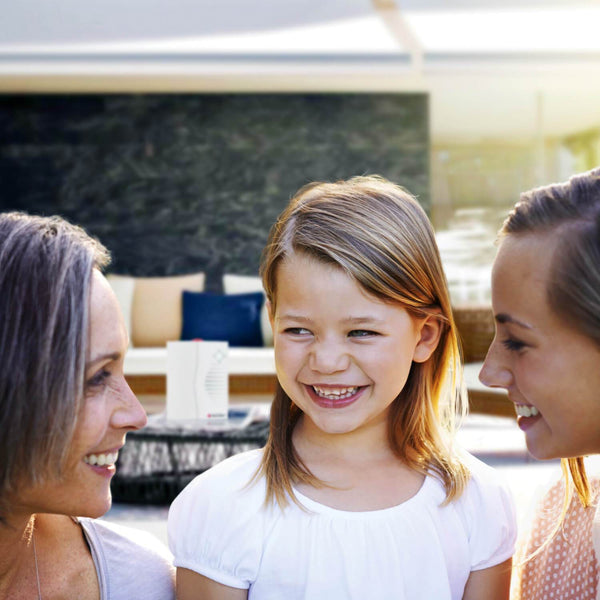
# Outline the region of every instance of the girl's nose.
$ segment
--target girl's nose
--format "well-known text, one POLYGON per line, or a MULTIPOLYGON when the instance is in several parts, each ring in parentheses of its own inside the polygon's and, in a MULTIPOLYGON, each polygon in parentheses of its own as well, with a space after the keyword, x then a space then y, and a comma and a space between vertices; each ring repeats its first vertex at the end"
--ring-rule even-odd
POLYGON ((119 396, 116 403, 112 417, 112 424, 114 428, 132 430, 139 429, 145 426, 147 422, 147 417, 146 412, 124 378, 118 392, 119 396))
POLYGON ((488 351, 482 367, 479 374, 479 380, 485 385, 489 387, 498 387, 508 389, 513 381, 512 373, 509 368, 502 359, 502 353, 498 348, 496 341, 494 339, 488 351))
POLYGON ((342 344, 334 342, 315 342, 309 354, 309 368, 314 371, 325 374, 329 374, 344 371, 349 367, 350 359, 348 354, 342 344))

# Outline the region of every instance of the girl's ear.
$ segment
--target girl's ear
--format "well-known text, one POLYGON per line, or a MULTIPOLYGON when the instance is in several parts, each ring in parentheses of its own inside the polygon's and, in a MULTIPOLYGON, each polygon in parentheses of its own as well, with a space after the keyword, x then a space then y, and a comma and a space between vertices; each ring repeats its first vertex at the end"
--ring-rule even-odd
POLYGON ((274 317, 272 309, 272 305, 270 301, 266 300, 265 304, 267 309, 269 321, 271 326, 271 328, 274 332, 274 317))
POLYGON ((443 329, 443 323, 441 319, 441 311, 429 315, 424 319, 417 322, 419 330, 419 338, 416 345, 413 356, 413 361, 421 363, 427 361, 436 349, 441 337, 443 329))

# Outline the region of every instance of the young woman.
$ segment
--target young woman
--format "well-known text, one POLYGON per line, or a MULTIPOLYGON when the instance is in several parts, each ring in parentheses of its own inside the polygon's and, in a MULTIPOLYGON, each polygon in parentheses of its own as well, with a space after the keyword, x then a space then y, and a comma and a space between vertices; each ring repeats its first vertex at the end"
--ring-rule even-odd
POLYGON ((479 377, 486 385, 505 388, 516 409, 519 425, 524 432, 529 451, 539 459, 562 458, 565 481, 552 488, 542 501, 517 564, 513 597, 531 600, 539 598, 594 599, 600 596, 598 556, 600 551, 600 527, 596 510, 599 481, 587 479, 582 456, 600 453, 600 168, 574 177, 566 183, 535 189, 524 194, 504 224, 492 278, 492 300, 496 323, 496 334, 479 377), (570 497, 571 482, 578 495, 570 497))
POLYGON ((400 187, 377 177, 359 177, 342 183, 312 185, 301 189, 272 229, 261 267, 273 327, 278 388, 272 407, 270 437, 265 449, 234 456, 195 479, 173 504, 169 516, 169 536, 178 569, 177 590, 179 599, 380 599, 491 600, 507 598, 515 530, 512 500, 491 469, 454 449, 450 432, 452 419, 461 402, 459 349, 445 279, 430 222, 416 200, 400 187))
POLYGON ((80 229, 59 218, 35 217, 17 213, 0 214, 0 432, 0 598, 103 600, 162 599, 174 598, 174 572, 168 551, 151 536, 94 519, 104 514, 111 505, 110 483, 119 449, 124 445, 126 432, 143 427, 147 416, 124 380, 123 361, 127 345, 126 332, 116 299, 100 270, 109 261, 106 249, 80 229))

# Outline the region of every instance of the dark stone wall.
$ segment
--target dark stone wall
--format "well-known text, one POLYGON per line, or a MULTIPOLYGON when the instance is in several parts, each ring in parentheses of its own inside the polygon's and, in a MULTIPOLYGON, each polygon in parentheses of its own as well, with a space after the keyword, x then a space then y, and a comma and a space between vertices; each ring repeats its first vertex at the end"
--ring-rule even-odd
POLYGON ((408 188, 429 210, 428 96, 421 94, 296 94, 108 95, 0 95, 0 209, 43 214, 60 214, 98 236, 113 254, 113 272, 143 276, 157 276, 206 271, 208 289, 219 289, 221 273, 257 274, 260 254, 272 223, 299 187, 313 180, 334 180, 360 174, 380 174, 408 188))

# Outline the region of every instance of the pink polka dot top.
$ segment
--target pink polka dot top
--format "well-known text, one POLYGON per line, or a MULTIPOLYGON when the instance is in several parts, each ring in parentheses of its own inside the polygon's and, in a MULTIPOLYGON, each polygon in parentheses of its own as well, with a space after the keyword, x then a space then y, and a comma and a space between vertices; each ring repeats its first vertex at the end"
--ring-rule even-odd
MULTIPOLYGON (((559 519, 564 501, 564 482, 561 480, 552 487, 539 504, 528 536, 520 546, 515 557, 511 600, 596 600, 600 598, 599 589, 599 566, 598 559, 594 546, 594 521, 596 513, 596 504, 584 509, 575 492, 571 498, 563 525, 551 541, 536 557, 526 560, 550 537, 559 519)), ((600 489, 600 478, 590 480, 597 499, 600 489)))

